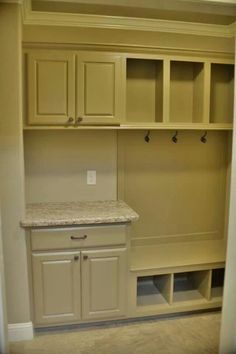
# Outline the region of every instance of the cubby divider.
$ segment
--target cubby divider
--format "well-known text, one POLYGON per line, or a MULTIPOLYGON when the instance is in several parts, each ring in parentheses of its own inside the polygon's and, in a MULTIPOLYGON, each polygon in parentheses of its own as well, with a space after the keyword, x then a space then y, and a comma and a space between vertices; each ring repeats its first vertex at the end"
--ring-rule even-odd
POLYGON ((223 294, 224 275, 225 272, 223 267, 218 269, 213 269, 211 275, 211 300, 214 300, 218 298, 222 298, 223 294))

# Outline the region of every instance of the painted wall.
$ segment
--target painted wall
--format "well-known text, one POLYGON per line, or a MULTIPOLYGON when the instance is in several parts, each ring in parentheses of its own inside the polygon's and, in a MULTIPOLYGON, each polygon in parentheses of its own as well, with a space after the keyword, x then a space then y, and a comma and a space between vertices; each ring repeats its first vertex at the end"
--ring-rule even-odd
POLYGON ((33 202, 66 201, 89 200, 96 200, 117 199, 117 136, 115 131, 96 131, 25 131, 24 136, 25 160, 26 196, 26 202, 33 202), (87 170, 96 170, 97 176, 97 181, 96 185, 86 185, 87 170))
POLYGON ((214 131, 208 133, 206 145, 201 143, 202 131, 179 131, 178 144, 172 144, 173 131, 151 131, 149 144, 144 141, 145 131, 121 131, 119 135, 118 157, 119 165, 119 198, 124 200, 141 216, 139 220, 131 225, 131 235, 133 244, 146 244, 154 242, 170 242, 218 239, 225 237, 225 215, 228 219, 226 184, 229 183, 228 174, 230 167, 230 157, 229 150, 231 146, 228 132, 214 131), (150 209, 150 200, 152 205, 150 209))
POLYGON ((8 344, 7 323, 6 305, 5 290, 5 285, 4 266, 3 253, 2 240, 1 219, 1 212, 0 214, 0 354, 7 354, 9 351, 8 344))
POLYGON ((2 209, 2 222, 3 246, 5 259, 6 289, 8 316, 9 323, 27 322, 30 321, 28 284, 26 254, 25 233, 19 223, 24 213, 24 186, 23 153, 22 125, 21 120, 22 113, 21 66, 21 10, 19 5, 13 4, 0 3, 0 41, 1 45, 0 66, 0 132, 0 197, 2 209))
MULTIPOLYGON (((230 204, 229 227, 227 250, 226 263, 225 285, 224 288, 224 299, 222 315, 221 337, 220 346, 220 354, 232 354, 236 353, 236 302, 235 298, 236 290, 236 279, 235 275, 236 263, 236 219, 235 215, 236 207, 236 129, 234 129, 233 134, 233 148, 232 159, 231 192, 230 204)), ((234 124, 236 124, 236 105, 234 107, 234 124)), ((235 81, 234 100, 236 104, 236 84, 236 83, 235 81)))

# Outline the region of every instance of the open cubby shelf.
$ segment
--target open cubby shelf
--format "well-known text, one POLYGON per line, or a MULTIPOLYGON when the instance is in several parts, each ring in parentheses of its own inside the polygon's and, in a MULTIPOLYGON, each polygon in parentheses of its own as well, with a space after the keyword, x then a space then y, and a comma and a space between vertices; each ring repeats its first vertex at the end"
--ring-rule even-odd
POLYGON ((223 292, 224 274, 224 270, 223 268, 221 269, 216 269, 212 270, 212 274, 211 289, 211 298, 214 299, 220 298, 223 296, 223 292))
POLYGON ((160 276, 150 276, 146 277, 139 277, 137 281, 137 306, 141 306, 156 305, 156 304, 160 305, 167 304, 166 300, 159 289, 158 285, 158 281, 160 276))
POLYGON ((203 63, 188 62, 172 61, 170 65, 170 115, 169 119, 171 123, 201 123, 203 120, 203 106, 204 80, 204 67, 203 63))
POLYGON ((224 271, 223 267, 218 269, 212 269, 172 273, 168 274, 140 276, 137 277, 137 308, 150 306, 155 307, 171 306, 176 307, 186 305, 194 309, 194 304, 204 304, 218 302, 222 300, 224 276, 224 271))
POLYGON ((126 119, 127 122, 144 123, 159 123, 163 121, 163 60, 130 59, 127 59, 127 96, 126 119))
POLYGON ((234 98, 233 100, 234 92, 234 64, 211 64, 211 76, 210 99, 210 123, 233 123, 233 106, 234 98))
POLYGON ((173 299, 173 303, 189 301, 194 302, 194 301, 205 300, 207 296, 207 278, 210 271, 204 271, 200 272, 190 272, 180 273, 174 274, 174 280, 173 299), (205 283, 204 289, 202 288, 205 283))
POLYGON ((212 63, 209 65, 207 61, 191 61, 165 58, 161 59, 133 58, 127 58, 126 77, 126 120, 122 123, 135 125, 144 124, 151 124, 178 125, 189 124, 189 129, 195 125, 203 124, 217 126, 231 126, 233 121, 234 68, 234 64, 222 63, 212 63))
POLYGON ((137 277, 137 306, 166 305, 170 304, 171 300, 170 296, 171 292, 170 290, 171 288, 172 274, 167 274, 165 275, 159 275, 143 277, 137 277))

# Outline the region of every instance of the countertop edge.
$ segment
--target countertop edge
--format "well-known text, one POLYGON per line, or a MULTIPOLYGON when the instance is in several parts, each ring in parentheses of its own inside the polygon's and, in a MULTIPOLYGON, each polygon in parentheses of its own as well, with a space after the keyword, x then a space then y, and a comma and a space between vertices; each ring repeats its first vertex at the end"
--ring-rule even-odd
POLYGON ((115 201, 110 201, 79 202, 40 203, 30 204, 29 203, 26 209, 26 214, 19 223, 22 228, 51 227, 76 226, 105 224, 128 223, 135 221, 139 219, 139 215, 123 201, 115 201), (107 208, 111 208, 111 212, 107 211, 107 208), (104 214, 104 207, 106 211, 104 214))
POLYGON ((73 226, 94 225, 109 224, 124 223, 128 223, 139 220, 139 216, 137 214, 137 216, 126 218, 114 218, 110 219, 108 218, 99 220, 89 219, 83 220, 85 219, 63 220, 48 221, 40 220, 33 221, 22 220, 19 225, 23 228, 47 227, 66 226, 73 226))

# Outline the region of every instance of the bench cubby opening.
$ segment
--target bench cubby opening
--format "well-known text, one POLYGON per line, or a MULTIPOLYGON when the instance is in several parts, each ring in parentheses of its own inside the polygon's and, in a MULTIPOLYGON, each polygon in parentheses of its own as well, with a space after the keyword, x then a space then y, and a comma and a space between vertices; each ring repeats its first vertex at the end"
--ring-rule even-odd
POLYGON ((225 272, 224 268, 220 268, 218 269, 214 269, 212 270, 211 289, 211 299, 213 300, 218 298, 222 298, 223 294, 224 276, 225 272))
POLYGON ((223 268, 216 269, 212 268, 192 269, 187 267, 182 271, 177 268, 171 268, 170 273, 158 274, 161 270, 156 269, 156 273, 150 269, 150 276, 145 269, 145 275, 140 272, 135 276, 136 298, 136 303, 135 308, 136 314, 140 315, 140 313, 152 314, 178 312, 204 309, 221 307, 222 303, 224 272, 223 268))
POLYGON ((171 302, 171 289, 172 275, 169 274, 165 275, 161 275, 138 277, 137 280, 137 306, 145 306, 166 305, 171 302))
POLYGON ((174 274, 174 280, 173 299, 173 303, 176 303, 190 301, 188 302, 203 300, 209 300, 210 281, 209 283, 210 275, 210 271, 206 271, 199 271, 179 273, 174 274))

